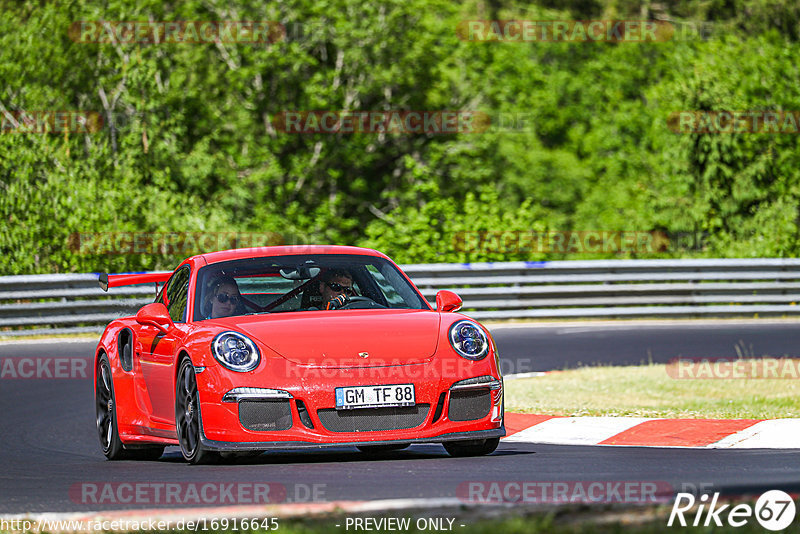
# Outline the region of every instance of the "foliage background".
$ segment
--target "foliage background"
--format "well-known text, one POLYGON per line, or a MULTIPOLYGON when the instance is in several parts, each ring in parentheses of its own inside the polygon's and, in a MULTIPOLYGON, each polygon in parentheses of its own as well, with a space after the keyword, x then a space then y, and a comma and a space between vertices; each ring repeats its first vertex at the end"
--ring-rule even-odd
POLYGON ((526 4, 503 0, 385 0, 291 0, 277 4, 236 0, 194 0, 173 4, 146 0, 133 7, 121 0, 22 3, 0 0, 0 110, 94 110, 104 114, 105 126, 98 134, 45 135, 2 133, 0 141, 0 274, 172 268, 184 254, 110 255, 76 248, 70 235, 89 232, 277 232, 285 242, 356 244, 380 249, 401 262, 421 262, 628 257, 632 254, 566 254, 460 250, 453 244, 459 232, 614 230, 703 235, 702 241, 691 246, 674 245, 651 257, 784 257, 798 254, 798 198, 800 194, 799 135, 679 135, 670 131, 665 120, 674 110, 800 110, 800 6, 792 0, 731 0, 644 2, 629 0, 538 0, 526 4), (274 131, 269 119, 284 110, 475 110, 523 114, 534 119, 528 130, 446 135, 289 135, 274 131), (455 31, 460 20, 509 19, 658 19, 672 22, 680 31, 675 40, 661 43, 479 43, 460 40, 455 31), (82 20, 277 20, 287 28, 286 38, 274 44, 83 44, 69 39, 69 24, 82 20))

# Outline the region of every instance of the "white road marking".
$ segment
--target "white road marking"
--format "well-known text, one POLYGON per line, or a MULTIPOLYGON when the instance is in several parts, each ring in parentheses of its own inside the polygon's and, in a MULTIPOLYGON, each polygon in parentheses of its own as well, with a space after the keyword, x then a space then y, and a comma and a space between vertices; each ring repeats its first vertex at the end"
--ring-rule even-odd
POLYGON ((520 373, 504 375, 503 378, 505 380, 512 380, 526 378, 536 377, 540 377, 544 376, 548 374, 547 372, 528 372, 524 373, 520 373))

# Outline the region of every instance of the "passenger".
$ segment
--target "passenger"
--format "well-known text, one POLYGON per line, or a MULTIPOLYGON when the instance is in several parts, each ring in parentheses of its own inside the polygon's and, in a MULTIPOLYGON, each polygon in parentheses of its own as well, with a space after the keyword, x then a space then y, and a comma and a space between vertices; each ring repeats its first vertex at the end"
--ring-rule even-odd
POLYGON ((207 304, 206 308, 207 312, 206 318, 210 319, 231 316, 243 312, 242 298, 236 282, 233 277, 222 275, 213 282, 209 289, 207 304))

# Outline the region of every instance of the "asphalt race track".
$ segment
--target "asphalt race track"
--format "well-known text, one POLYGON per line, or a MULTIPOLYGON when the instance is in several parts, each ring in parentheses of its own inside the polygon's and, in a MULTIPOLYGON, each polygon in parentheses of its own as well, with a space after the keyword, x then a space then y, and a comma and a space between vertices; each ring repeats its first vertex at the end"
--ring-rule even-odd
MULTIPOLYGON (((449 458, 440 445, 417 445, 405 450, 370 457, 348 447, 324 452, 272 452, 244 462, 192 467, 183 462, 177 448, 168 448, 162 459, 152 462, 109 462, 102 456, 95 427, 90 364, 87 379, 0 379, 0 513, 88 511, 93 510, 192 506, 191 502, 95 502, 85 489, 128 483, 183 483, 183 487, 207 484, 274 484, 284 492, 272 491, 282 502, 385 499, 461 497, 465 483, 477 481, 519 481, 542 482, 577 481, 636 481, 666 484, 676 491, 701 489, 732 495, 757 494, 769 489, 800 492, 800 450, 736 450, 566 446, 503 442, 492 456, 476 458, 449 458)), ((720 323, 702 325, 688 324, 617 326, 563 326, 507 327, 492 329, 508 373, 548 370, 593 363, 632 364, 650 360, 662 362, 678 356, 737 356, 736 346, 747 348, 747 355, 795 355, 800 341, 800 327, 787 323, 720 323)), ((94 342, 42 342, 0 344, 0 357, 92 357, 94 342)))

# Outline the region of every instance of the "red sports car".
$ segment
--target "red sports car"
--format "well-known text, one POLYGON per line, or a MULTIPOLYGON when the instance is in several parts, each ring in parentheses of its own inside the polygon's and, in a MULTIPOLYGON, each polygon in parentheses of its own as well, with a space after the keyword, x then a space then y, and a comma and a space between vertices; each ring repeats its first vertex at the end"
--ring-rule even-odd
POLYGON ((496 347, 487 329, 458 312, 462 300, 452 291, 438 291, 434 311, 406 275, 386 256, 374 250, 340 246, 286 246, 221 251, 189 257, 171 273, 100 275, 101 288, 144 283, 164 283, 154 302, 141 308, 135 316, 118 319, 107 325, 96 350, 95 385, 97 426, 103 451, 108 459, 158 459, 166 445, 179 445, 184 458, 191 463, 206 463, 219 457, 258 454, 266 450, 352 446, 370 452, 405 448, 413 443, 440 442, 452 456, 491 454, 503 434, 503 386, 496 347))

